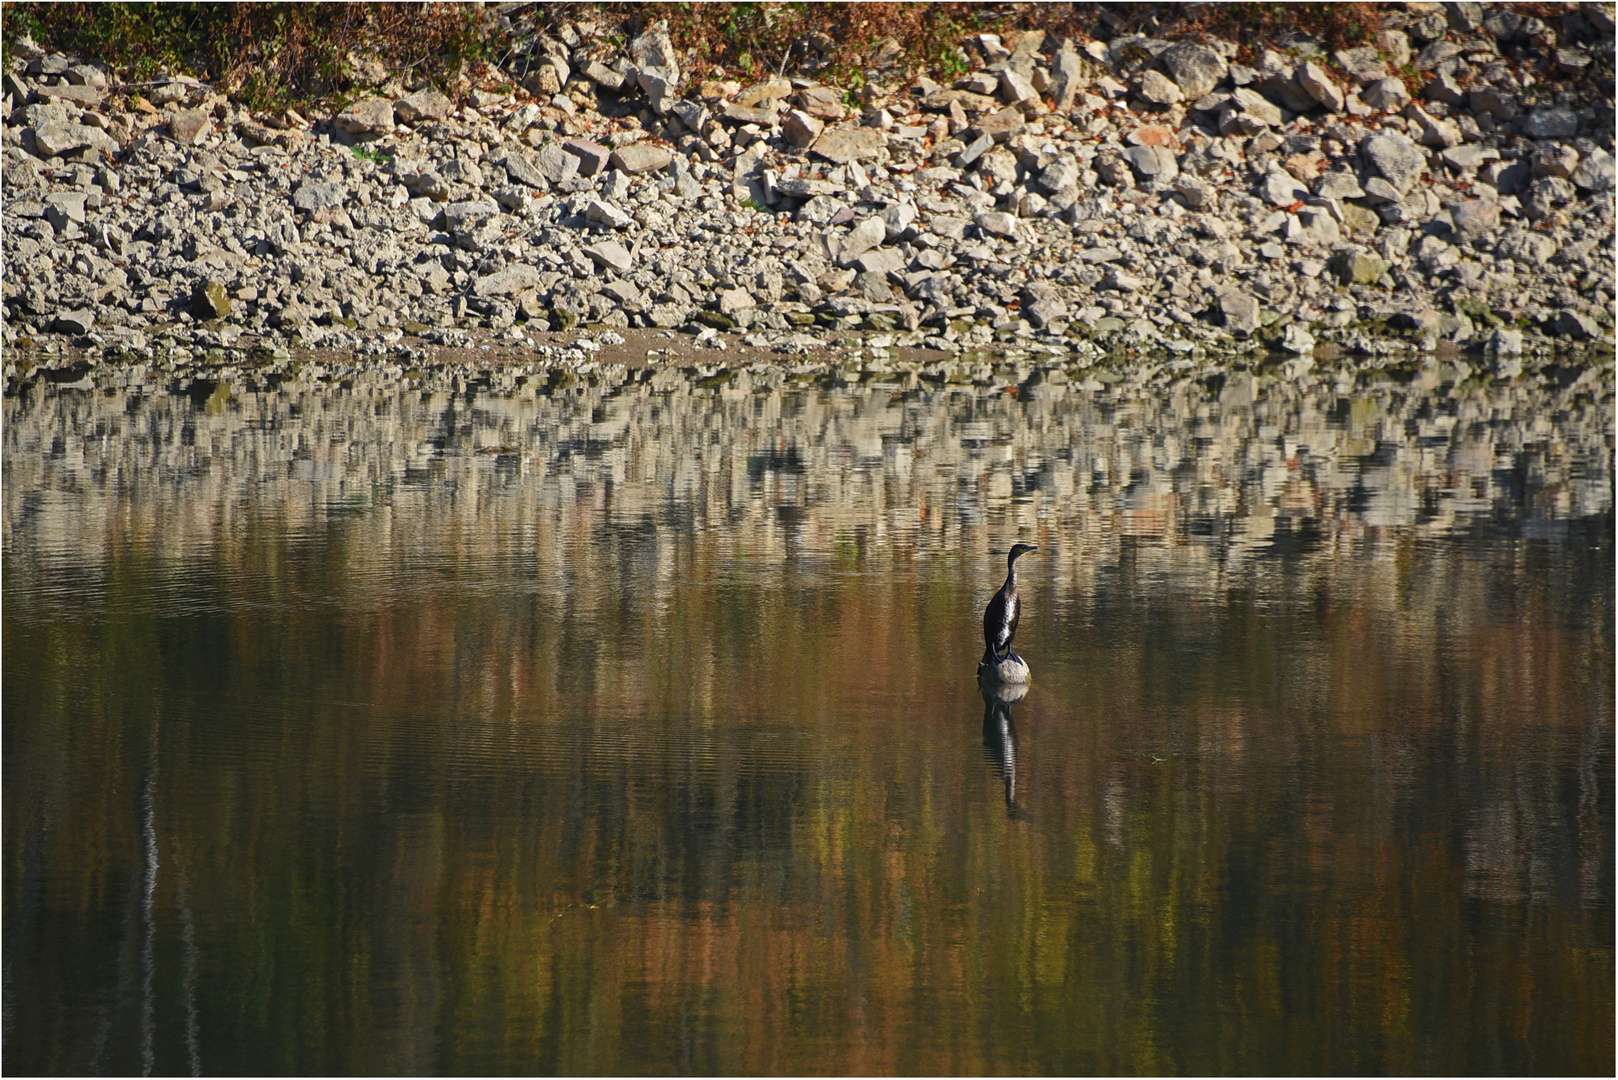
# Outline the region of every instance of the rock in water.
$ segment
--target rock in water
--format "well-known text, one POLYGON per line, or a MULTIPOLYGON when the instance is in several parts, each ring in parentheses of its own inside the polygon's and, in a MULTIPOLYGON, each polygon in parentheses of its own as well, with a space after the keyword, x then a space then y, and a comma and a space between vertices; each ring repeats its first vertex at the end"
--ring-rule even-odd
POLYGON ((979 677, 988 682, 998 684, 1027 684, 1030 679, 1030 670, 1025 661, 1014 653, 997 662, 981 662, 978 671, 979 677))

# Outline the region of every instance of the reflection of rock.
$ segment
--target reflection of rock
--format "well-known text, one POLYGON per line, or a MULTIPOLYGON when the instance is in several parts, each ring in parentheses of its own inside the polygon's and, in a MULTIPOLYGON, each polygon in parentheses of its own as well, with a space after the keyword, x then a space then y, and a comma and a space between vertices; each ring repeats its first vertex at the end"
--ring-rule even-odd
POLYGON ((979 688, 985 704, 982 729, 982 739, 986 757, 1003 782, 1005 803, 1009 814, 1017 814, 1015 799, 1017 739, 1010 704, 1020 700, 1027 692, 1027 682, 1006 685, 993 683, 980 679, 979 688))
POLYGON ((1030 677, 1030 670, 1025 661, 1014 653, 997 662, 990 662, 987 653, 977 672, 981 681, 1005 686, 1016 685, 1026 686, 1030 677))

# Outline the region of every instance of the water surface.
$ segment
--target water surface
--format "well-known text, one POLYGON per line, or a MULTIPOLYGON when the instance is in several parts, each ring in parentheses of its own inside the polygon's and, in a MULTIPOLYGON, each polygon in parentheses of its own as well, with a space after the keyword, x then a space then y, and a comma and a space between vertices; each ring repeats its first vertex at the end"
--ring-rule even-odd
POLYGON ((608 374, 552 395, 426 392, 369 382, 204 398, 140 387, 38 391, 4 401, 4 1037, 8 1072, 311 1073, 1611 1073, 1613 1066, 1613 398, 1605 372, 1496 384, 1437 368, 1283 383, 1239 377, 1000 393, 915 383, 777 385, 746 377, 708 388, 608 374), (1019 565, 1025 608, 1016 646, 1035 672, 1021 701, 985 699, 974 680, 981 612, 1017 539, 1041 546, 1019 565))

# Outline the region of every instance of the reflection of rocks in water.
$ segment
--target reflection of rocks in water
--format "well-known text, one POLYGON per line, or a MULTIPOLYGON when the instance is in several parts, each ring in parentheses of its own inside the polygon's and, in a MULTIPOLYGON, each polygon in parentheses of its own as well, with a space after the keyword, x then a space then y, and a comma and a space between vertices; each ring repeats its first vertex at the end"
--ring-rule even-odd
MULTIPOLYGON (((415 391, 358 382, 350 389, 296 385, 196 404, 189 395, 118 385, 91 392, 43 387, 4 402, 4 512, 7 535, 32 534, 14 550, 96 559, 114 520, 161 558, 195 553, 272 508, 276 527, 294 535, 323 530, 341 507, 356 560, 412 550, 424 533, 454 530, 467 558, 560 557, 569 539, 634 525, 688 536, 719 525, 731 530, 738 554, 768 560, 834 550, 844 543, 910 548, 920 557, 988 547, 991 534, 1025 524, 1061 533, 1066 542, 1046 562, 1052 588, 1081 591, 1127 556, 1172 587, 1212 588, 1278 554, 1291 566, 1328 567, 1341 546, 1481 530, 1552 540, 1610 511, 1611 390, 1600 377, 1493 384, 1438 366, 1431 385, 1343 375, 1258 387, 1256 400, 1223 400, 1213 380, 1111 388, 1028 401, 961 388, 898 392, 770 386, 702 388, 700 381, 596 371, 568 390, 462 393, 415 391)), ((675 563, 659 558, 659 575, 674 578, 675 563)))
POLYGON ((999 775, 1003 783, 1005 804, 1009 814, 1016 816, 1021 813, 1016 801, 1017 736, 1010 706, 1023 698, 1029 690, 1026 682, 1006 685, 980 679, 978 686, 985 705, 982 728, 982 737, 985 754, 991 766, 999 775))

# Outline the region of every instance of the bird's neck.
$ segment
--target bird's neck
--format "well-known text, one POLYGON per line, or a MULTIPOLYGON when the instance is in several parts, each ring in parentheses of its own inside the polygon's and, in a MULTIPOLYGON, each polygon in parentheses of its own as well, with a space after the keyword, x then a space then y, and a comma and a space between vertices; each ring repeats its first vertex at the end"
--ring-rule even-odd
POLYGON ((1015 589, 1016 585, 1016 577, 1015 564, 1008 564, 1008 575, 1005 583, 1011 588, 1015 589))

